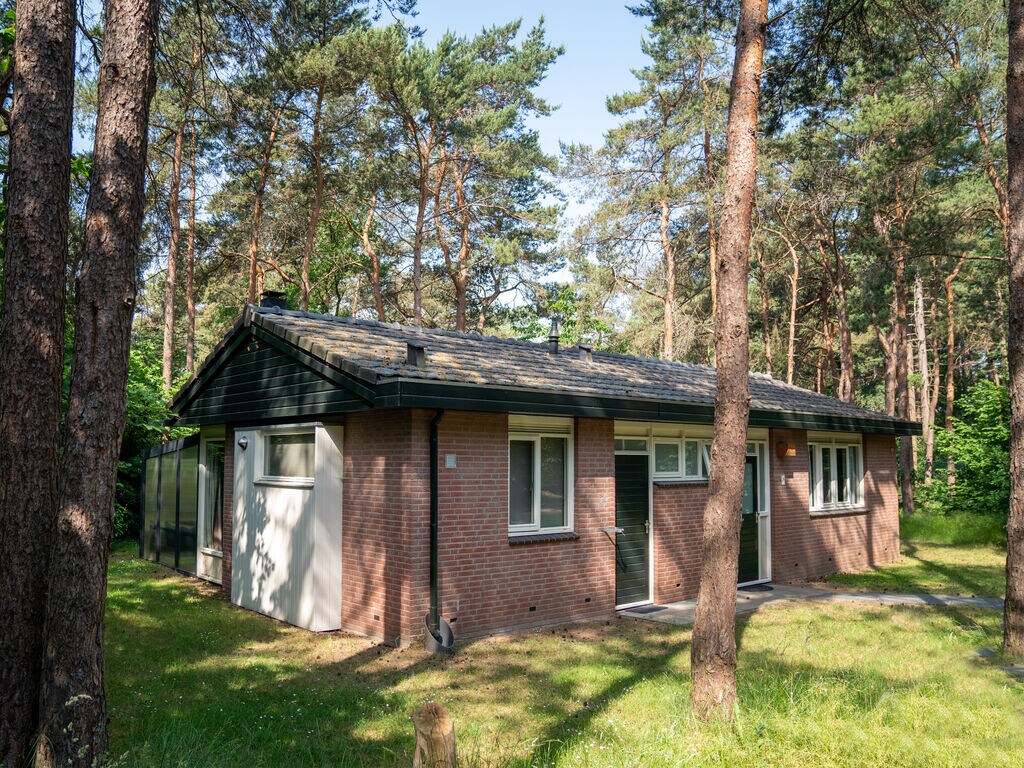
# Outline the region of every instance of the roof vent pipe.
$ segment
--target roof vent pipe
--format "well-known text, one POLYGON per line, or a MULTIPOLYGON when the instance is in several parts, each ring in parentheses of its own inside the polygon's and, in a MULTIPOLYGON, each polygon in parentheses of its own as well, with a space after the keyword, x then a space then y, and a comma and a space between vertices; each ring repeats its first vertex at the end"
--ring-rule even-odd
POLYGON ((426 350, 425 346, 411 342, 407 342, 407 356, 406 361, 407 365, 418 368, 424 368, 426 365, 426 350))
POLYGON ((560 336, 557 317, 552 319, 551 327, 548 338, 549 350, 552 354, 557 354, 559 346, 560 336))
POLYGON ((578 346, 579 354, 580 359, 587 362, 593 362, 593 347, 589 344, 580 343, 578 346))
POLYGON ((260 307, 267 308, 274 308, 287 309, 287 303, 285 298, 286 294, 280 291, 266 290, 261 294, 260 307))

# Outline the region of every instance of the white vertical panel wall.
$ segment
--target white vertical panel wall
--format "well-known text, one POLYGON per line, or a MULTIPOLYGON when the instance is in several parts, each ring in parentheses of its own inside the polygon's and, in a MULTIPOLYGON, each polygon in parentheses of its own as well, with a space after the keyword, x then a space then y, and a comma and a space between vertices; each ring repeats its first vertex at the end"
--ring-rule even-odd
POLYGON ((306 629, 324 631, 341 628, 341 539, 342 427, 317 425, 315 429, 315 477, 311 487, 258 481, 262 464, 264 431, 253 429, 234 432, 236 441, 247 439, 247 449, 235 451, 232 575, 232 602, 306 629))

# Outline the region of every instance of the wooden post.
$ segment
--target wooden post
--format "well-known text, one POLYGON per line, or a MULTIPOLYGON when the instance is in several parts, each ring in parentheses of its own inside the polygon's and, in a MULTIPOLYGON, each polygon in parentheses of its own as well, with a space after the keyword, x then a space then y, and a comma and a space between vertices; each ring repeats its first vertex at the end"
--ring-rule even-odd
POLYGON ((445 707, 437 703, 427 703, 415 711, 411 716, 415 731, 416 740, 413 764, 413 768, 456 768, 456 753, 454 727, 450 714, 445 707))

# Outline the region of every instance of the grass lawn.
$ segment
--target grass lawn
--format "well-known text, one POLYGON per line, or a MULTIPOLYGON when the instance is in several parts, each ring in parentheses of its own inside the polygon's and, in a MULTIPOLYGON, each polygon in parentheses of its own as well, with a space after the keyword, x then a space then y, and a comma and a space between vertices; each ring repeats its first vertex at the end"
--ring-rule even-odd
POLYGON ((951 595, 1003 597, 1005 593, 1005 564, 1006 560, 1005 531, 988 518, 965 515, 953 518, 930 514, 920 514, 912 518, 901 520, 903 538, 900 561, 889 566, 852 574, 838 574, 826 580, 829 585, 844 589, 918 593, 923 592, 951 595))
POLYGON ((431 698, 447 705, 455 718, 461 766, 822 766, 1019 766, 1024 764, 1024 685, 1009 678, 994 660, 978 660, 974 649, 998 646, 1001 630, 998 612, 825 604, 775 606, 740 620, 740 707, 735 728, 699 725, 688 716, 690 630, 630 620, 614 620, 467 644, 445 659, 427 656, 419 647, 395 651, 343 633, 311 634, 229 606, 208 587, 120 552, 111 565, 107 630, 107 672, 112 755, 124 766, 410 766, 413 734, 408 714, 431 698))

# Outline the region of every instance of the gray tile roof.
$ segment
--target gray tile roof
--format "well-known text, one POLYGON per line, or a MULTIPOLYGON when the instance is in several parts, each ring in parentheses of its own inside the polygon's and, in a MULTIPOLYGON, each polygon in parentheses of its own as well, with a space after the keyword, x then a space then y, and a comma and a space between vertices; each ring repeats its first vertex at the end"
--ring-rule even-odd
MULTIPOLYGON (((587 361, 576 347, 561 347, 556 355, 544 344, 377 322, 368 320, 250 307, 252 325, 303 349, 328 364, 353 373, 371 385, 397 380, 406 380, 506 388, 516 390, 711 406, 714 402, 716 370, 711 367, 597 351, 587 361), (426 365, 420 368, 406 364, 407 342, 426 347, 426 365)), ((793 386, 759 373, 750 374, 751 410, 816 415, 891 424, 904 433, 910 425, 881 413, 793 386)))

